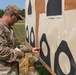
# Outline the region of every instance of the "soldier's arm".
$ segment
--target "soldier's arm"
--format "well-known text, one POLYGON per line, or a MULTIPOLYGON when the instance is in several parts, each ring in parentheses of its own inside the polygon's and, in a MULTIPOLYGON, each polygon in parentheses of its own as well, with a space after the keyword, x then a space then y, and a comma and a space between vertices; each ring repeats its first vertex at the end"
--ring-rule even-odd
POLYGON ((3 36, 5 36, 5 34, 1 28, 0 29, 0 60, 7 61, 8 62, 12 62, 16 61, 17 57, 18 58, 24 57, 24 53, 21 51, 17 51, 9 47, 8 44, 7 39, 3 36))

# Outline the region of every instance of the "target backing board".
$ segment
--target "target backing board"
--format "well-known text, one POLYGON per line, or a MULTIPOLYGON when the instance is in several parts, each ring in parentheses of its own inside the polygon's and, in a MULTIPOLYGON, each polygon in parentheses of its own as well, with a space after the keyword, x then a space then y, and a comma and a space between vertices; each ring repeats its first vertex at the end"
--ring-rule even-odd
POLYGON ((25 8, 26 12, 25 11, 26 16, 25 23, 26 37, 26 41, 33 47, 40 47, 40 56, 47 65, 58 75, 76 75, 76 0, 26 0, 25 4, 25 8))

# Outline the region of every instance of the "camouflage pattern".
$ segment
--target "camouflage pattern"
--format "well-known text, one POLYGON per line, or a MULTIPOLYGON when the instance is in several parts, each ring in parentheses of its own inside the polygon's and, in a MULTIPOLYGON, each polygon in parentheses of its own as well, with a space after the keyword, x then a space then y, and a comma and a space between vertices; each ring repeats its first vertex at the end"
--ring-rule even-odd
POLYGON ((15 75, 19 75, 18 72, 19 65, 17 61, 15 60, 18 58, 20 58, 20 53, 22 52, 14 50, 15 48, 16 47, 17 47, 19 43, 18 42, 17 38, 15 36, 12 28, 11 27, 7 27, 9 26, 7 25, 0 19, 0 75, 15 75), (3 73, 4 73, 5 74, 3 74, 3 73))
POLYGON ((11 4, 12 5, 8 5, 5 10, 5 11, 9 11, 14 13, 17 17, 19 20, 23 20, 24 19, 21 15, 20 9, 15 5, 11 4))

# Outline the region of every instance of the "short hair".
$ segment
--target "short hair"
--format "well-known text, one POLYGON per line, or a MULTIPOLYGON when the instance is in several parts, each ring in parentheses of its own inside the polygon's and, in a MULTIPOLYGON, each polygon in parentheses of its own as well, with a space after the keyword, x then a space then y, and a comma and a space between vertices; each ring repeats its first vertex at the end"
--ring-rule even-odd
POLYGON ((10 15, 8 14, 13 13, 7 10, 4 12, 4 15, 10 15))

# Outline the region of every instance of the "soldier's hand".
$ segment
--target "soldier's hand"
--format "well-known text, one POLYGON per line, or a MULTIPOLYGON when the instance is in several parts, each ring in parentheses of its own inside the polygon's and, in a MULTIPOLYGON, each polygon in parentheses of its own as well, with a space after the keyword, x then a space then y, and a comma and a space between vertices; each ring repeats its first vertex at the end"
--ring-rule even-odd
POLYGON ((25 55, 23 51, 16 47, 16 48, 13 50, 18 51, 18 57, 24 57, 25 55))
POLYGON ((38 58, 40 55, 40 48, 36 47, 34 48, 32 48, 32 54, 36 57, 38 58))

